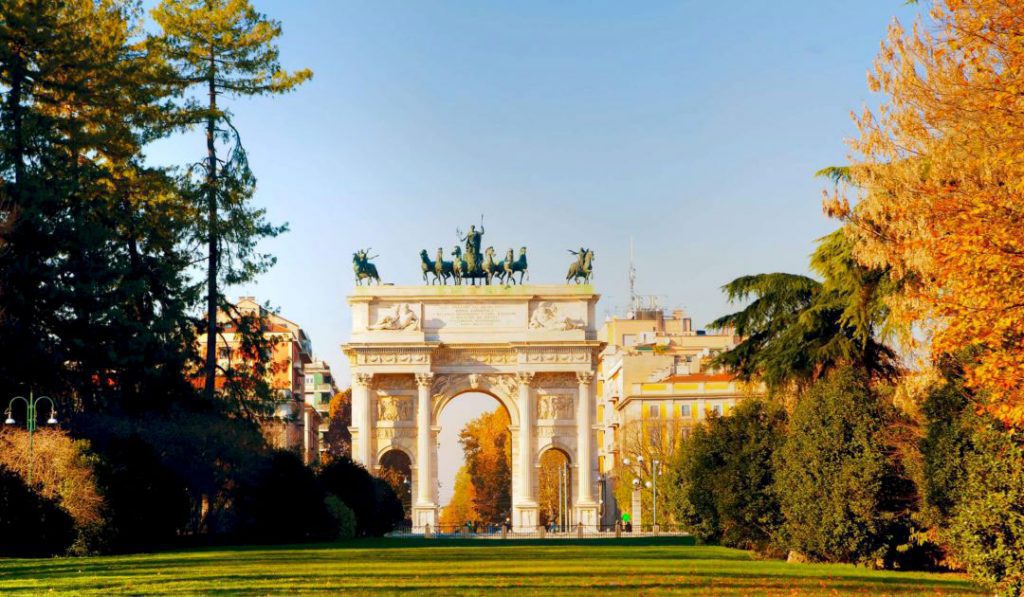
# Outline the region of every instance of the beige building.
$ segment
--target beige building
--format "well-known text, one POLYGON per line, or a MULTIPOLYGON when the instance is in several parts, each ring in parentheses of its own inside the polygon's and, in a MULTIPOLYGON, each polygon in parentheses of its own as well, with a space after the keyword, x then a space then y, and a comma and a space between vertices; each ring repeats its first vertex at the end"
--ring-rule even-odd
POLYGON ((331 400, 338 390, 329 365, 324 361, 318 359, 304 365, 304 401, 307 408, 315 411, 319 419, 317 431, 318 459, 326 448, 324 437, 329 425, 329 410, 331 400))
MULTIPOLYGON (((221 330, 217 342, 217 358, 218 372, 233 367, 243 367, 252 360, 252 355, 246 354, 241 341, 242 335, 237 328, 238 323, 250 318, 258 321, 263 335, 274 342, 270 362, 267 367, 267 380, 276 397, 272 415, 261 422, 262 433, 273 447, 298 451, 306 463, 314 462, 318 453, 318 432, 320 417, 317 410, 306 405, 304 368, 312 362, 312 343, 305 331, 296 323, 260 305, 255 297, 239 297, 231 313, 219 311, 217 317, 221 330)), ((225 378, 218 373, 215 386, 220 390, 224 385, 225 378)), ((194 381, 199 388, 202 382, 201 372, 194 381)), ((202 345, 205 341, 205 335, 196 339, 202 345)))
POLYGON ((729 330, 714 334, 694 329, 690 318, 681 309, 667 313, 658 308, 637 308, 627 316, 607 318, 597 336, 607 345, 602 352, 598 370, 597 435, 598 465, 602 482, 603 524, 613 524, 622 510, 629 511, 628 504, 620 508, 615 499, 617 485, 628 477, 645 477, 652 474, 651 462, 667 462, 680 439, 687 436, 690 430, 713 413, 725 416, 747 392, 747 388, 727 373, 709 369, 707 363, 710 358, 735 346, 741 340, 729 330))

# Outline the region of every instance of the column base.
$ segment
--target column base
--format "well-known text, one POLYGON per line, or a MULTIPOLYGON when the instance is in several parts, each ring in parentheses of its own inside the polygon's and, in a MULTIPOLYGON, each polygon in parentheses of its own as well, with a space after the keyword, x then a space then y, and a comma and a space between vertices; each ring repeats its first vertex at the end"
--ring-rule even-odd
POLYGON ((413 533, 424 533, 428 524, 430 526, 430 530, 433 534, 437 532, 438 509, 435 504, 423 504, 412 507, 412 513, 413 533))
POLYGON ((591 532, 597 530, 599 523, 599 504, 595 503, 582 503, 574 506, 574 518, 577 523, 582 523, 586 532, 591 532))
POLYGON ((531 533, 536 531, 539 523, 539 506, 535 503, 514 504, 513 511, 513 532, 529 532, 531 533))

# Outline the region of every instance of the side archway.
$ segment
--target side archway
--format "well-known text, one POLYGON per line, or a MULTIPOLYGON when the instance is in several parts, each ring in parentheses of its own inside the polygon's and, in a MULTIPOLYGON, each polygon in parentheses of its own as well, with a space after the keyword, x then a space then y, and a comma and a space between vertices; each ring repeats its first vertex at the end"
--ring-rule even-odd
POLYGON ((573 489, 574 485, 573 465, 568 450, 557 445, 548 445, 537 458, 538 480, 537 494, 539 510, 538 515, 540 524, 554 530, 558 529, 565 530, 572 524, 572 507, 575 502, 573 489))
POLYGON ((411 522, 412 494, 412 459, 404 450, 394 447, 384 448, 382 453, 378 455, 378 476, 389 484, 401 501, 406 520, 411 522))

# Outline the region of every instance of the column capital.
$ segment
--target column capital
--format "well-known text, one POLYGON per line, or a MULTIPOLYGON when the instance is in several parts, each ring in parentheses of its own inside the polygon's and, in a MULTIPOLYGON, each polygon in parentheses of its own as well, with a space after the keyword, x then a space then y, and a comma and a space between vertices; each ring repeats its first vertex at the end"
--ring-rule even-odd
POLYGON ((362 387, 368 388, 372 385, 374 376, 372 373, 356 373, 352 375, 352 379, 353 383, 362 387))
POLYGON ((426 373, 419 373, 415 374, 416 383, 419 388, 431 388, 435 375, 431 372, 426 373))
POLYGON ((594 373, 589 371, 583 371, 575 373, 579 384, 592 384, 594 377, 594 373))
POLYGON ((527 386, 527 387, 531 385, 536 374, 532 372, 525 372, 521 371, 515 373, 516 379, 520 386, 527 386))

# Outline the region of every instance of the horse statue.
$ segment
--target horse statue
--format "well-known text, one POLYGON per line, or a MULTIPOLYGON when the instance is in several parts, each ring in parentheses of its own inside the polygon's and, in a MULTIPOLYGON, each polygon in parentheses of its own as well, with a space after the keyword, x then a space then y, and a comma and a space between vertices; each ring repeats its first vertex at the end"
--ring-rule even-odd
POLYGON ((453 260, 453 273, 454 283, 461 286, 463 278, 467 277, 467 266, 466 262, 462 257, 462 249, 457 245, 452 252, 453 260))
POLYGON ((566 278, 566 284, 571 280, 579 284, 582 277, 583 283, 590 283, 592 276, 592 264, 594 257, 594 252, 589 249, 581 248, 579 252, 569 250, 570 253, 577 255, 577 259, 570 265, 566 278))
POLYGON ((434 278, 431 282, 431 284, 436 283, 437 279, 437 275, 435 271, 435 263, 431 261, 426 250, 425 249, 420 252, 422 275, 424 284, 428 284, 428 274, 433 274, 434 278))
POLYGON ((481 267, 482 272, 487 285, 491 284, 492 280, 497 276, 500 282, 503 277, 503 263, 494 261, 494 248, 489 246, 485 251, 485 255, 483 263, 481 267))
POLYGON ((439 247, 437 251, 437 256, 434 262, 434 269, 435 281, 440 280, 442 284, 446 285, 449 278, 453 278, 453 262, 443 260, 443 249, 439 247))
POLYGON ((501 263, 503 270, 502 279, 508 284, 515 284, 514 274, 518 272, 520 275, 519 284, 522 285, 524 276, 528 279, 528 275, 526 251, 526 247, 521 247, 519 257, 515 259, 513 249, 508 249, 505 259, 501 263))
POLYGON ((369 261, 379 255, 369 256, 370 247, 353 253, 353 265, 355 276, 357 286, 362 285, 362 280, 366 279, 368 285, 374 280, 379 286, 381 283, 376 267, 369 261))

